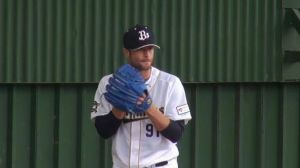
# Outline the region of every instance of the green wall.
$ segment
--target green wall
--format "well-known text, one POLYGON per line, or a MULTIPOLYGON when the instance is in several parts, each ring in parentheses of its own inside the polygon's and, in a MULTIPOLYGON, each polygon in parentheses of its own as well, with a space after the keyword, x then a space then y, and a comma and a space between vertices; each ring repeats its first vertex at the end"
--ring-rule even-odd
MULTIPOLYGON (((187 127, 179 144, 180 153, 179 160, 180 167, 195 168, 203 167, 210 168, 299 168, 300 146, 300 85, 293 83, 253 83, 243 84, 214 83, 210 84, 184 84, 193 118, 187 127)), ((90 118, 90 109, 97 84, 18 84, 0 85, 0 168, 64 168, 68 167, 87 168, 107 168, 111 167, 110 141, 105 141, 98 136, 90 118)))
POLYGON ((186 168, 300 168, 300 105, 299 62, 284 62, 283 50, 298 49, 299 35, 283 16, 288 8, 299 8, 298 0, 230 0, 226 1, 212 0, 95 0, 0 0, 0 168, 107 168, 111 167, 110 141, 105 141, 99 137, 89 117, 91 104, 99 79, 105 74, 112 72, 124 62, 121 51, 122 45, 122 34, 127 27, 138 23, 147 24, 154 29, 161 49, 156 51, 155 65, 161 69, 179 76, 184 83, 192 112, 193 119, 189 124, 179 145, 180 151, 179 166, 186 168))
POLYGON ((185 82, 223 82, 282 81, 281 28, 281 19, 282 11, 281 0, 230 0, 226 1, 214 0, 129 0, 125 1, 115 0, 0 0, 0 82, 11 83, 62 83, 98 82, 100 76, 113 71, 124 62, 121 50, 122 46, 122 33, 130 26, 140 23, 150 25, 154 30, 161 49, 157 52, 156 65, 161 68, 179 76, 185 82))

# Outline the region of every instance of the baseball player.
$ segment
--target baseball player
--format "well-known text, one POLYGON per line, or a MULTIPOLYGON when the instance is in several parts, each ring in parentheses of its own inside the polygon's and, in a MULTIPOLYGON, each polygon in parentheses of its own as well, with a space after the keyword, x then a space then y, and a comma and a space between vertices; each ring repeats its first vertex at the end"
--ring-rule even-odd
POLYGON ((176 143, 181 137, 185 126, 191 118, 190 110, 186 98, 184 88, 179 78, 173 75, 160 70, 152 66, 154 55, 154 48, 161 48, 155 44, 153 31, 148 27, 143 25, 136 25, 124 33, 123 39, 124 47, 123 51, 128 63, 122 66, 114 73, 103 77, 100 81, 95 94, 93 108, 91 114, 91 118, 94 122, 96 129, 100 136, 106 139, 112 137, 112 148, 113 168, 148 168, 152 167, 169 168, 178 168, 177 159, 179 152, 176 143))

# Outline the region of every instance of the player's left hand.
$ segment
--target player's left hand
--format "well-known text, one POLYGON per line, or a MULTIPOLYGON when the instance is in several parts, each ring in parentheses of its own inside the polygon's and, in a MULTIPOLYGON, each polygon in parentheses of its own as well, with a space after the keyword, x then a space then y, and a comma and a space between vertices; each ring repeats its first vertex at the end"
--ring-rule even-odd
POLYGON ((104 95, 107 101, 113 105, 114 107, 126 112, 133 113, 142 113, 146 111, 152 105, 152 100, 148 92, 143 78, 137 69, 128 64, 125 64, 117 70, 109 80, 109 84, 106 87, 107 92, 104 95))

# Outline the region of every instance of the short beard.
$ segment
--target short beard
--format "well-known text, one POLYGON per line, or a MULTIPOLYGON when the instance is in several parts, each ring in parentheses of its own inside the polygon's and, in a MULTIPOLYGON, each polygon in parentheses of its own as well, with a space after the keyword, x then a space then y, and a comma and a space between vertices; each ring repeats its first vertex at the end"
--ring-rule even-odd
POLYGON ((147 71, 151 69, 152 65, 152 63, 150 66, 145 68, 145 67, 138 65, 133 65, 134 67, 141 71, 147 71))

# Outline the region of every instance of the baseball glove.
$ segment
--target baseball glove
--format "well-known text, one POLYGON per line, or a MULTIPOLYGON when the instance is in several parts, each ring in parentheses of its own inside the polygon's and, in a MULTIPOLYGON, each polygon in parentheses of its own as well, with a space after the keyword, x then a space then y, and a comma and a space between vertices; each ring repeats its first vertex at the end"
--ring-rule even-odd
POLYGON ((137 69, 128 64, 125 64, 117 70, 109 80, 109 84, 106 87, 106 91, 104 95, 107 101, 113 105, 114 107, 126 112, 133 113, 142 113, 146 111, 152 104, 152 100, 148 93, 145 83, 143 78, 137 69))

